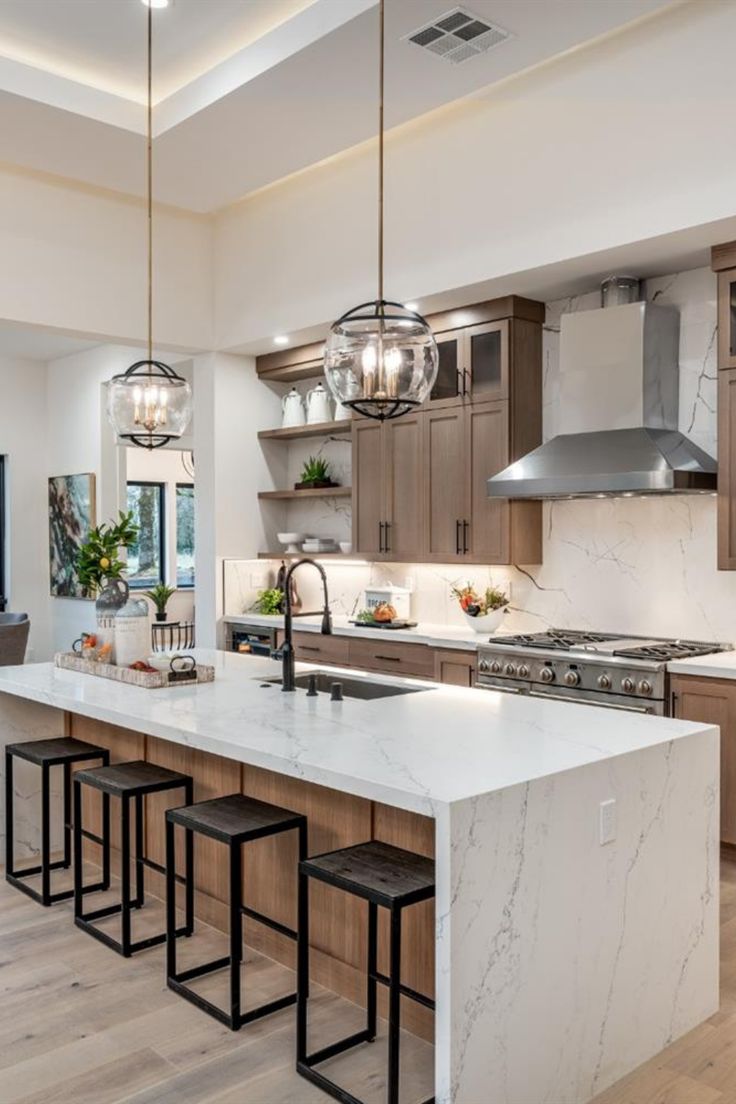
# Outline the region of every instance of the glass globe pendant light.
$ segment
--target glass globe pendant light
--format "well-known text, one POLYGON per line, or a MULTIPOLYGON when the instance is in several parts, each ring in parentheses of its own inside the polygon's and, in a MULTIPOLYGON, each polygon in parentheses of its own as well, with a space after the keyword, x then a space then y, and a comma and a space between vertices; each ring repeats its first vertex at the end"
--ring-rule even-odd
POLYGON ((379 151, 378 296, 376 300, 358 305, 343 315, 331 326, 325 348, 325 378, 330 391, 339 402, 361 414, 381 421, 401 416, 419 406, 429 395, 437 376, 439 355, 436 342, 428 323, 420 314, 384 297, 384 0, 380 1, 379 14, 380 36, 379 97, 379 151))
POLYGON ((137 361, 124 373, 114 376, 107 384, 107 410, 108 418, 118 438, 137 446, 152 450, 182 436, 188 427, 192 414, 192 390, 189 382, 168 365, 153 358, 153 223, 152 200, 152 8, 157 5, 152 4, 148 6, 147 21, 148 96, 147 101, 147 207, 148 249, 147 358, 137 361))

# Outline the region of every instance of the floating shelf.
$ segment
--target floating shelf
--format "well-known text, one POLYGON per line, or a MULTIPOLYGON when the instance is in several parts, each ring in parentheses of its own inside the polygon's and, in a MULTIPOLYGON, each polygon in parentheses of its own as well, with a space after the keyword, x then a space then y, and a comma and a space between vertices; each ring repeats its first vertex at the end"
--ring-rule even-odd
POLYGON ((362 557, 354 553, 330 552, 307 552, 301 551, 293 553, 284 550, 277 552, 258 552, 258 559, 271 560, 280 560, 300 558, 305 556, 316 559, 330 558, 331 559, 346 559, 350 560, 361 559, 362 557))
POLYGON ((319 437, 328 435, 350 433, 352 422, 351 418, 343 420, 310 424, 259 431, 258 438, 262 440, 293 440, 303 438, 319 437))
POLYGON ((298 490, 280 490, 259 492, 257 497, 261 500, 294 500, 316 498, 349 497, 352 493, 352 487, 340 486, 329 488, 313 488, 298 490))

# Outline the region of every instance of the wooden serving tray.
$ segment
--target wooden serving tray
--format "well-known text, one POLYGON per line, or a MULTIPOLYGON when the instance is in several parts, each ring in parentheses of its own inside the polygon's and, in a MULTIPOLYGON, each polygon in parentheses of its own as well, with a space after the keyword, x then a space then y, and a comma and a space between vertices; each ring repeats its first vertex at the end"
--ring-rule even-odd
POLYGON ((56 653, 54 661, 56 667, 94 676, 104 678, 147 689, 159 689, 182 685, 214 682, 215 668, 207 665, 198 665, 191 674, 184 672, 173 673, 168 671, 144 672, 86 659, 75 653, 56 653))

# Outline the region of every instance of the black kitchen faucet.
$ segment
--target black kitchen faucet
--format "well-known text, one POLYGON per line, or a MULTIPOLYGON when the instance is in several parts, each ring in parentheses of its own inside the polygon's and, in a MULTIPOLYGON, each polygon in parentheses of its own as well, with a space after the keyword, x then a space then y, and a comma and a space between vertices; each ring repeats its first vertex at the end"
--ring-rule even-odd
POLYGON ((292 617, 316 616, 320 611, 292 612, 290 580, 297 568, 305 564, 312 564, 320 574, 322 579, 324 602, 322 612, 321 634, 332 634, 332 623, 330 614, 326 573, 320 564, 309 558, 302 558, 291 565, 286 574, 284 584, 284 638, 281 647, 272 653, 272 658, 281 659, 283 664, 282 691, 295 691, 295 660, 292 636, 292 617))

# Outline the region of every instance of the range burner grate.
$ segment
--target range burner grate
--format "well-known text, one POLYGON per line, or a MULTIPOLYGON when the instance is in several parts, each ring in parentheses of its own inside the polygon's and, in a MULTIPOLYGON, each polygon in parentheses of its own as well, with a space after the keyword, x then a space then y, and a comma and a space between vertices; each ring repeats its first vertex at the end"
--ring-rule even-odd
POLYGON ((708 654, 721 649, 716 645, 685 641, 662 641, 664 642, 613 651, 614 656, 625 658, 652 660, 662 662, 699 656, 708 654))
POLYGON ((599 643, 610 639, 610 634, 599 633, 584 631, 551 629, 543 632, 491 638, 490 643, 511 646, 519 646, 544 649, 568 650, 577 645, 599 643))

